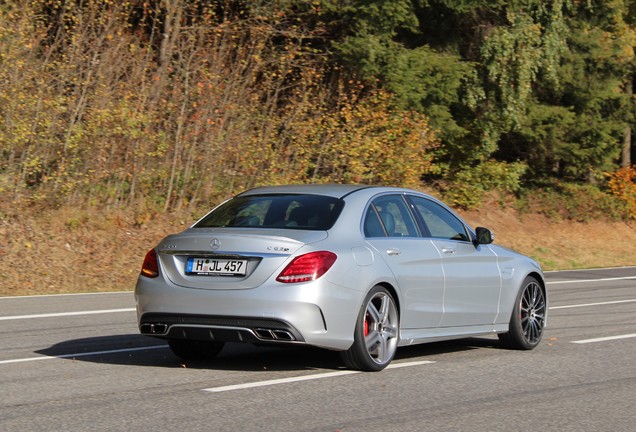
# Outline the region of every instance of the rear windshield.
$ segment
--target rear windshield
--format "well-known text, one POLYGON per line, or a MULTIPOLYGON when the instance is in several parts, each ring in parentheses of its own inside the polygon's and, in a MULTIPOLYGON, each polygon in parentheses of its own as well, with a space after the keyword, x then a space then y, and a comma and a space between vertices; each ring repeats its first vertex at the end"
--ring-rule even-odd
POLYGON ((242 227, 265 228, 278 228, 312 230, 327 230, 332 227, 344 206, 344 202, 340 199, 326 196, 316 195, 288 194, 278 194, 274 195, 257 195, 239 196, 226 202, 207 215, 193 226, 197 228, 210 227, 242 227))

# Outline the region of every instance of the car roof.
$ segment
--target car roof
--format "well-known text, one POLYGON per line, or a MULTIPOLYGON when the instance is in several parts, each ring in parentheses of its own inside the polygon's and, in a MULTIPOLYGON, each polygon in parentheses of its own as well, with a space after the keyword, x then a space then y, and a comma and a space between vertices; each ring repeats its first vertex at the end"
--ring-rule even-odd
POLYGON ((364 185, 338 184, 298 184, 294 185, 272 186, 266 186, 254 188, 241 193, 237 196, 272 194, 310 194, 330 196, 337 198, 341 198, 359 190, 372 188, 377 189, 381 189, 381 187, 364 185))

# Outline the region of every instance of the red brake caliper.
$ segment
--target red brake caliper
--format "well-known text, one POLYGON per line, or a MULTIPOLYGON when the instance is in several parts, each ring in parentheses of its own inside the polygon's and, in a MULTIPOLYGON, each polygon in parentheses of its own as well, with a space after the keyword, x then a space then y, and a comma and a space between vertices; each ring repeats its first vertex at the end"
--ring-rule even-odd
POLYGON ((366 315, 365 318, 363 325, 363 333, 365 337, 368 336, 369 332, 369 326, 368 321, 366 315))

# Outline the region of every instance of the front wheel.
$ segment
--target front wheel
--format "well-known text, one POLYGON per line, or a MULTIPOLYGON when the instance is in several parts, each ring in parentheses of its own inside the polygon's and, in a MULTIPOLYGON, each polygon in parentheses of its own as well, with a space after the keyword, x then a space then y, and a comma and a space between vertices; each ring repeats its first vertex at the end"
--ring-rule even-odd
POLYGON ((535 348, 539 343, 542 337, 545 325, 547 308, 546 299, 542 288, 536 278, 528 276, 524 281, 520 290, 517 296, 509 325, 509 331, 499 335, 500 342, 505 347, 513 349, 528 350, 535 348))
POLYGON ((353 344, 348 350, 340 353, 344 362, 349 368, 367 371, 379 371, 384 369, 392 360, 397 349, 399 334, 399 317, 395 301, 387 289, 381 286, 375 286, 368 294, 360 309, 355 327, 353 344))
POLYGON ((199 360, 208 360, 215 359, 224 346, 224 342, 209 342, 192 340, 174 339, 169 339, 168 343, 171 350, 174 354, 184 360, 198 361, 199 360))

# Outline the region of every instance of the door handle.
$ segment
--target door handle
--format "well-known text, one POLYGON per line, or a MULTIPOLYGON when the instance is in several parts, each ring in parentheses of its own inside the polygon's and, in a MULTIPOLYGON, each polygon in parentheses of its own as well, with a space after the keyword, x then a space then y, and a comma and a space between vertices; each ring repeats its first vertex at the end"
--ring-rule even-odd
POLYGON ((390 248, 385 252, 390 256, 396 256, 401 254, 401 252, 399 249, 395 248, 390 248))
POLYGON ((442 251, 444 254, 451 255, 455 253, 457 251, 453 248, 443 248, 442 251))

